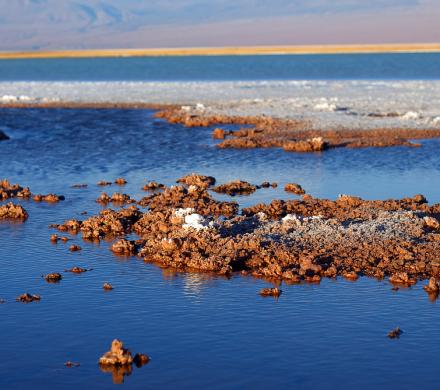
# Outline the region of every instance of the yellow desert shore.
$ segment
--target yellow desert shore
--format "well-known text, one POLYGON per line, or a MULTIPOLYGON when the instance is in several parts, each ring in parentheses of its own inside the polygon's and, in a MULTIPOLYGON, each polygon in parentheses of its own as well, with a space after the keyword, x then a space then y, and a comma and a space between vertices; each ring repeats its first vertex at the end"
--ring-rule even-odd
POLYGON ((108 57, 128 57, 181 56, 200 55, 198 56, 219 55, 248 55, 281 54, 321 54, 366 53, 383 53, 440 52, 440 43, 421 43, 419 44, 376 44, 354 45, 320 45, 298 46, 259 46, 237 47, 215 47, 193 48, 162 48, 140 49, 106 49, 72 50, 34 51, 10 52, 0 52, 0 59, 55 58, 108 57))

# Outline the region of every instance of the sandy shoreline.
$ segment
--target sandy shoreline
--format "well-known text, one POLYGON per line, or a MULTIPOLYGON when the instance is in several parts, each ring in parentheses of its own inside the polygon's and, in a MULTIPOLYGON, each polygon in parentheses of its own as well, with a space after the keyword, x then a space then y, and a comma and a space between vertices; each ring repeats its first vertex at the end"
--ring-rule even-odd
POLYGON ((376 44, 354 45, 315 45, 293 46, 218 47, 172 48, 130 49, 107 49, 73 50, 33 51, 11 52, 0 52, 0 59, 21 59, 44 58, 79 58, 102 57, 146 57, 169 56, 213 56, 236 55, 261 55, 308 54, 339 54, 362 53, 407 53, 440 52, 440 43, 418 43, 416 44, 376 44))

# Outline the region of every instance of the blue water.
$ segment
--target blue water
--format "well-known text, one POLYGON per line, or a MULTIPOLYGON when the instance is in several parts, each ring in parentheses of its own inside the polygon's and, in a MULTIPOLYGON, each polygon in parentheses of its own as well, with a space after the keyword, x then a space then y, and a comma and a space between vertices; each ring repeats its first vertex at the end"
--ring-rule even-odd
MULTIPOLYGON (((31 217, 23 224, 0 223, 0 297, 8 301, 0 306, 0 389, 76 388, 106 389, 112 386, 112 375, 100 371, 96 360, 108 349, 113 338, 120 337, 133 352, 143 352, 151 355, 152 361, 125 378, 124 386, 131 389, 156 388, 212 388, 381 389, 437 389, 440 377, 437 364, 440 347, 438 302, 430 302, 421 284, 393 293, 388 282, 362 278, 356 282, 324 280, 320 285, 282 285, 283 294, 278 300, 261 298, 258 289, 271 285, 266 281, 237 275, 229 279, 200 274, 178 274, 132 258, 124 259, 112 255, 104 241, 100 245, 84 242, 77 236, 68 244, 51 245, 49 225, 72 217, 85 218, 81 213, 96 214, 101 208, 95 201, 102 189, 95 182, 123 176, 129 181, 123 191, 139 199, 144 193, 140 189, 148 179, 172 184, 176 178, 193 171, 215 176, 221 182, 239 178, 256 183, 266 180, 279 182, 278 189, 261 189, 251 196, 235 198, 242 206, 278 198, 293 198, 281 189, 286 182, 296 181, 314 196, 334 198, 339 193, 355 194, 368 198, 404 197, 421 192, 432 202, 440 202, 440 140, 424 141, 422 148, 337 149, 315 154, 287 153, 277 149, 251 150, 217 150, 209 128, 186 128, 155 119, 151 110, 25 110, 1 109, 0 126, 12 139, 0 142, 0 176, 31 187, 32 192, 55 192, 66 196, 66 201, 54 205, 23 202, 31 217), (94 269, 82 275, 65 274, 60 284, 47 284, 40 275, 60 271, 75 265, 94 269), (25 305, 14 301, 16 296, 26 291, 42 295, 42 302, 25 305), (398 325, 405 331, 399 340, 388 340, 386 333, 398 325), (84 247, 80 253, 70 253, 67 246, 73 242, 84 247), (81 362, 81 367, 68 369, 63 364, 68 360, 81 362), (101 287, 107 280, 116 288, 106 294, 101 287), (75 183, 89 183, 86 189, 70 188, 75 183)), ((122 189, 114 186, 104 189, 111 193, 122 189)))
POLYGON ((403 53, 401 54, 349 54, 327 55, 281 55, 200 57, 196 56, 184 57, 93 58, 79 59, 38 59, 16 60, 0 60, 0 81, 166 81, 215 80, 219 81, 232 80, 273 80, 304 79, 308 80, 363 79, 421 79, 425 80, 440 79, 440 53, 403 53))

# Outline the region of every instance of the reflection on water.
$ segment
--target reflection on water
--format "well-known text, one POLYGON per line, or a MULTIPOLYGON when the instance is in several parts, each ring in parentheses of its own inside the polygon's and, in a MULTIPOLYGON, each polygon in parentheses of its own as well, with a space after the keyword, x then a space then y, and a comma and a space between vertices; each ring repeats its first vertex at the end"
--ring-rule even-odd
POLYGON ((124 380, 126 376, 130 376, 132 374, 133 370, 132 365, 99 365, 101 371, 105 373, 109 373, 112 375, 112 379, 114 384, 120 384, 124 383, 124 380))
MULTIPOLYGON (((254 183, 278 181, 278 188, 256 191, 251 197, 234 197, 244 206, 277 198, 295 198, 282 190, 286 182, 298 182, 313 196, 335 198, 340 192, 370 198, 401 197, 423 192, 431 202, 440 202, 440 167, 439 140, 426 141, 421 148, 333 150, 318 155, 287 153, 277 149, 255 150, 217 150, 210 129, 186 128, 156 120, 150 110, 0 110, 0 127, 11 136, 11 141, 0 142, 0 176, 30 187, 35 194, 52 192, 65 195, 66 201, 53 205, 22 201, 30 217, 24 224, 0 223, 0 298, 7 301, 0 306, 2 345, 0 349, 0 389, 46 389, 48 377, 52 387, 67 389, 89 386, 95 389, 108 389, 111 373, 114 382, 133 388, 267 388, 282 387, 334 389, 340 387, 364 389, 413 388, 437 389, 440 378, 436 364, 440 347, 438 324, 440 320, 439 301, 426 294, 421 284, 393 292, 388 282, 362 278, 355 282, 324 280, 319 284, 279 285, 283 292, 279 299, 264 299, 257 294, 262 288, 273 286, 268 281, 236 275, 229 279, 203 274, 187 274, 159 268, 135 258, 118 258, 109 251, 110 241, 88 242, 74 235, 68 245, 51 243, 48 225, 72 218, 84 219, 102 209, 95 201, 103 189, 95 183, 123 176, 129 181, 122 191, 137 199, 145 195, 141 188, 150 179, 170 185, 179 177, 194 171, 213 176, 222 182, 240 178, 254 183), (100 354, 115 337, 154 357, 154 363, 130 376, 131 368, 120 367, 102 372, 96 364, 100 354), (26 290, 42 296, 39 304, 21 305, 14 300, 26 290), (48 284, 40 275, 62 272, 62 283, 48 284), (94 269, 80 276, 62 271, 75 266, 94 269), (82 363, 76 370, 59 369, 68 358, 82 363), (398 326, 405 332, 390 344, 387 333, 398 326), (108 281, 115 287, 109 295, 104 292, 101 285, 108 281), (71 253, 68 249, 70 244, 81 245, 82 252, 71 253), (74 183, 88 183, 88 188, 70 188, 74 183)), ((120 191, 113 185, 108 192, 120 191)))

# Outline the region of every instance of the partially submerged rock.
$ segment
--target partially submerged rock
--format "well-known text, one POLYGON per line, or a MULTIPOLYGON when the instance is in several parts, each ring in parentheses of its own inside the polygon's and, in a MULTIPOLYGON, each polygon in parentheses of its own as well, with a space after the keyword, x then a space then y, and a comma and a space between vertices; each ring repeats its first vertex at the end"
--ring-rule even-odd
POLYGON ((115 338, 112 343, 110 351, 106 352, 99 360, 99 364, 106 366, 106 365, 115 366, 129 365, 133 363, 133 358, 130 351, 123 346, 123 342, 115 338))
POLYGON ((108 181, 106 181, 102 180, 98 182, 97 185, 100 186, 109 186, 113 184, 112 182, 108 181))
POLYGON ((74 252, 81 251, 82 249, 79 245, 75 245, 73 244, 69 247, 69 251, 74 252))
POLYGON ((124 178, 120 177, 121 178, 117 178, 115 181, 115 184, 120 185, 125 185, 127 182, 124 178))
POLYGON ((45 195, 38 194, 34 195, 32 199, 37 202, 46 201, 44 202, 53 203, 57 203, 57 202, 65 200, 65 198, 63 195, 49 194, 45 195))
POLYGON ((189 186, 193 185, 203 189, 205 189, 215 184, 216 180, 215 178, 211 176, 207 176, 194 173, 191 174, 178 179, 176 183, 181 183, 186 185, 189 186))
POLYGON ((28 187, 23 187, 18 184, 12 184, 6 179, 4 179, 0 181, 0 201, 8 199, 17 197, 18 198, 28 199, 31 197, 31 193, 28 187))
POLYGON ((433 277, 432 276, 429 280, 428 285, 427 285, 423 287, 425 291, 429 294, 439 294, 440 292, 440 285, 437 278, 433 277))
POLYGON ((111 245, 110 250, 114 253, 120 255, 128 255, 126 256, 134 255, 138 252, 137 251, 136 245, 134 241, 130 241, 125 239, 121 239, 111 245))
POLYGON ((142 367, 144 365, 148 364, 150 360, 150 357, 145 354, 141 353, 136 353, 134 357, 133 361, 138 368, 142 367))
POLYGON ((221 193, 227 194, 232 196, 239 195, 247 195, 251 194, 257 190, 257 187, 245 181, 237 180, 231 182, 214 187, 212 190, 216 192, 221 193))
POLYGON ((272 288, 264 288, 260 290, 259 294, 262 296, 267 297, 267 296, 278 297, 280 296, 282 292, 283 291, 276 287, 272 288))
POLYGON ((79 274, 91 271, 93 269, 86 269, 76 266, 74 267, 70 268, 72 269, 65 270, 65 272, 69 272, 77 274, 79 274))
POLYGON ((16 298, 17 301, 25 303, 28 303, 41 300, 41 296, 37 295, 29 294, 30 293, 25 293, 16 298))
POLYGON ((24 208, 20 205, 11 202, 7 204, 5 204, 0 206, 0 220, 3 219, 9 219, 20 220, 24 221, 28 218, 28 214, 24 208))
POLYGON ((0 141, 8 140, 10 139, 9 136, 7 136, 4 132, 0 130, 0 141))
POLYGON ((155 191, 166 188, 165 187, 165 185, 160 183, 158 183, 154 181, 150 181, 144 185, 142 189, 145 191, 155 191))
POLYGON ((113 286, 109 283, 107 282, 105 283, 104 283, 102 287, 103 287, 104 290, 108 291, 113 290, 113 286))
POLYGON ((43 275, 43 278, 49 283, 56 283, 62 280, 62 275, 59 273, 54 272, 56 273, 52 273, 45 275, 43 275))
POLYGON ((391 339, 395 339, 400 337, 400 335, 404 332, 398 327, 392 330, 388 333, 388 337, 391 339))
POLYGON ((284 188, 286 192, 291 192, 297 195, 301 195, 305 194, 305 192, 303 188, 299 184, 295 183, 287 183, 284 188))
POLYGON ((68 361, 64 363, 64 367, 65 366, 69 368, 75 367, 79 367, 81 365, 79 364, 81 363, 77 362, 68 361))

